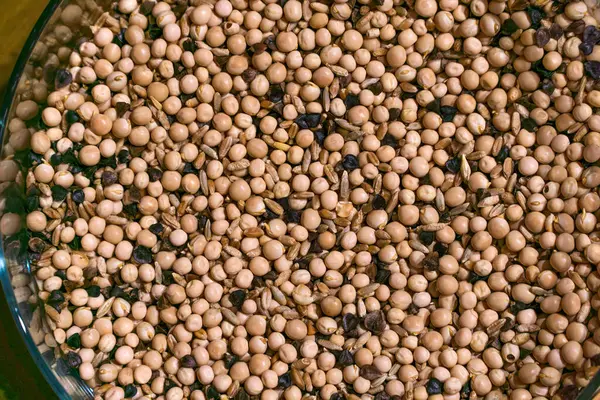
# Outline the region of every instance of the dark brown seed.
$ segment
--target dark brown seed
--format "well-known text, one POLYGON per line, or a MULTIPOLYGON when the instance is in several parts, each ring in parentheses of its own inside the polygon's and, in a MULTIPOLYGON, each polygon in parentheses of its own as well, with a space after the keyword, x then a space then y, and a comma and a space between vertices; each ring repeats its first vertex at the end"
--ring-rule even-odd
POLYGON ((366 315, 364 321, 365 328, 373 333, 378 334, 382 332, 385 328, 386 323, 384 315, 382 311, 375 311, 366 315))
POLYGON ((382 372, 378 370, 378 368, 372 365, 367 365, 363 367, 362 367, 360 371, 360 376, 366 379, 371 381, 379 378, 384 375, 383 374, 382 372))
POLYGON ((245 81, 243 82, 249 83, 253 81, 257 74, 257 71, 251 68, 246 70, 242 73, 242 79, 245 81))
POLYGON ((559 24, 553 23, 549 29, 551 38, 557 40, 561 37, 563 36, 563 29, 558 25, 559 24))
POLYGON ((581 34, 584 30, 586 25, 584 21, 582 20, 578 20, 573 22, 565 29, 567 33, 571 32, 577 35, 581 34))
POLYGON ((537 46, 539 47, 543 47, 549 42, 551 37, 550 30, 547 28, 541 28, 536 31, 536 38, 537 46))

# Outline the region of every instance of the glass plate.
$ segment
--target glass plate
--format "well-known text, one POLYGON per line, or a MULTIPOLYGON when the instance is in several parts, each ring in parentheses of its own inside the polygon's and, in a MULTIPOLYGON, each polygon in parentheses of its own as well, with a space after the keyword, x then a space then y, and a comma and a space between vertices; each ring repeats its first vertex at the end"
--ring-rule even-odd
MULTIPOLYGON (((57 352, 49 346, 51 331, 44 320, 43 309, 37 301, 35 282, 32 278, 27 248, 27 243, 23 241, 23 230, 13 235, 0 236, 0 279, 9 309, 28 350, 42 374, 59 399, 93 399, 93 391, 78 377, 70 373, 63 360, 56 357, 57 352)), ((48 59, 48 49, 56 41, 55 32, 56 26, 61 24, 61 14, 66 7, 78 4, 93 18, 103 13, 101 7, 95 1, 50 0, 28 37, 18 58, 7 86, 0 110, 1 159, 11 158, 20 146, 11 140, 10 120, 15 113, 17 105, 26 99, 27 88, 31 78, 39 78, 42 64, 48 59)), ((15 199, 10 199, 15 190, 21 190, 14 181, 23 181, 23 175, 14 180, 10 165, 0 160, 0 191, 3 195, 0 201, 0 207, 4 213, 9 202, 15 203, 15 199)), ((82 34, 82 30, 74 30, 72 40, 65 44, 56 43, 56 47, 68 47, 82 34)), ((23 219, 25 214, 24 210, 14 213, 23 219)))

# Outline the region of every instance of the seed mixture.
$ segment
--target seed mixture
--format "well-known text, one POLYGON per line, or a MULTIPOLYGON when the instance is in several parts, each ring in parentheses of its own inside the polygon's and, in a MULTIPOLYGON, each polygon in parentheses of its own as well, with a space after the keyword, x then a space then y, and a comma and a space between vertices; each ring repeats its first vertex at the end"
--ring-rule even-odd
POLYGON ((98 399, 423 400, 572 400, 587 385, 600 364, 600 272, 600 194, 600 36, 593 8, 584 1, 540 0, 173 0, 164 2, 119 0, 105 13, 89 13, 82 2, 65 6, 49 38, 37 45, 27 79, 22 81, 0 168, 5 196, 0 226, 8 250, 23 245, 28 251, 32 277, 21 273, 13 283, 50 328, 39 340, 58 357, 57 367, 86 381, 98 399))

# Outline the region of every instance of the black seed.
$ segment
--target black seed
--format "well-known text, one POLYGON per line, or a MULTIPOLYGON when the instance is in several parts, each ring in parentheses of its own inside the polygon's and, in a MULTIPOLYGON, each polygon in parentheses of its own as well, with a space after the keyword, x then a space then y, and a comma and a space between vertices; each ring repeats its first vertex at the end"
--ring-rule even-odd
MULTIPOLYGON (((173 283, 173 271, 167 270, 165 271, 163 271, 163 280, 165 284, 169 284, 173 283)), ((160 299, 164 299, 164 296, 163 298, 160 299)))
POLYGON ((91 286, 85 289, 88 295, 88 296, 93 298, 97 297, 101 294, 101 290, 99 286, 93 285, 95 286, 91 286))
POLYGON ((342 164, 343 168, 348 171, 352 171, 358 168, 359 168, 359 163, 358 159, 355 155, 349 154, 344 157, 342 164))
POLYGON ((158 39, 162 34, 162 30, 159 26, 154 23, 153 24, 149 24, 147 31, 150 38, 154 40, 158 39))
POLYGON ((32 195, 34 196, 28 196, 26 200, 26 207, 29 212, 31 212, 38 209, 39 207, 39 197, 36 195, 32 195))
POLYGON ((165 393, 169 391, 172 388, 177 386, 172 380, 168 379, 166 379, 164 383, 164 387, 163 392, 165 393))
POLYGON ((127 294, 128 293, 125 293, 123 289, 117 286, 113 286, 110 290, 109 295, 109 297, 114 297, 126 299, 128 297, 127 294))
POLYGON ((52 155, 50 159, 50 164, 53 166, 57 166, 61 164, 62 162, 62 157, 60 153, 56 153, 52 155))
POLYGON ((530 132, 534 132, 537 128, 537 124, 534 119, 530 118, 524 118, 521 123, 522 127, 523 128, 530 132))
POLYGON ((430 111, 434 112, 440 115, 441 115, 441 99, 437 98, 427 104, 426 109, 430 111))
POLYGON ((563 36, 563 31, 559 24, 553 23, 549 29, 550 35, 551 38, 557 40, 563 36))
POLYGON ((535 35, 538 48, 539 47, 544 47, 549 41, 551 37, 550 30, 547 28, 541 28, 536 31, 536 35, 535 35))
POLYGON ((318 129, 314 131, 314 136, 318 144, 323 145, 326 135, 325 131, 322 129, 318 129))
POLYGON ((148 170, 148 173, 150 182, 155 182, 161 179, 162 177, 162 171, 156 168, 152 168, 148 170))
POLYGON ((64 187, 57 185, 56 185, 51 188, 52 196, 52 197, 54 201, 63 201, 66 199, 68 192, 64 187))
POLYGON ((552 81, 551 80, 547 80, 542 83, 542 87, 541 88, 543 92, 549 95, 553 93, 555 89, 555 87, 552 81))
POLYGON ((115 107, 117 114, 117 115, 120 119, 130 108, 130 104, 125 102, 117 102, 115 107))
POLYGON ((377 83, 371 85, 366 88, 371 91, 375 96, 377 96, 382 93, 383 89, 381 82, 377 82, 377 83))
POLYGON ((47 302, 49 304, 58 304, 64 302, 64 297, 62 293, 58 290, 53 290, 48 297, 47 302))
POLYGON ((301 222, 300 221, 301 216, 301 212, 297 210, 293 210, 291 209, 287 211, 286 212, 285 216, 286 216, 288 222, 297 223, 301 222))
POLYGON ((382 333, 384 329, 386 324, 384 315, 382 311, 374 311, 369 313, 365 316, 364 321, 365 328, 373 333, 377 334, 382 333))
POLYGON ((321 116, 320 114, 314 113, 312 114, 304 114, 297 118, 295 121, 301 129, 303 129, 316 128, 319 124, 321 116))
POLYGON ((141 190, 134 186, 131 186, 127 191, 127 192, 129 196, 129 200, 132 202, 137 203, 140 201, 141 197, 141 190))
POLYGON ((406 311, 409 315, 415 315, 419 313, 419 307, 417 306, 413 303, 410 303, 406 311))
POLYGON ((438 256, 441 257, 446 254, 448 249, 446 245, 440 242, 436 242, 436 243, 434 246, 434 252, 438 253, 438 256))
POLYGON ((378 269, 376 273, 375 280, 376 283, 385 284, 387 284, 391 275, 391 271, 384 269, 378 269))
POLYGON ((396 121, 400 118, 401 112, 402 111, 398 108, 393 108, 389 109, 389 121, 396 121))
MULTIPOLYGON (((507 317, 507 322, 502 326, 500 330, 503 332, 509 331, 509 330, 513 329, 514 325, 515 325, 515 321, 513 318, 509 317, 507 317)), ((502 347, 502 344, 501 345, 502 347)))
POLYGON ((460 169, 461 162, 460 158, 456 157, 455 158, 448 160, 445 165, 448 170, 449 171, 453 173, 457 173, 460 169))
POLYGON ((502 25, 501 30, 501 34, 506 35, 510 35, 515 32, 519 29, 516 23, 511 18, 507 18, 502 25))
POLYGON ((151 232, 156 235, 160 235, 164 230, 164 226, 160 223, 154 223, 156 224, 152 224, 149 228, 150 232, 151 232))
POLYGON ((55 88, 58 89, 62 88, 69 85, 73 82, 73 77, 71 73, 67 70, 65 69, 59 69, 56 73, 56 75, 54 80, 55 88))
POLYGON ((520 348, 520 357, 519 357, 521 360, 529 356, 532 352, 532 350, 528 350, 524 348, 520 348))
POLYGON ((441 106, 440 111, 440 115, 441 115, 444 122, 452 122, 458 111, 457 108, 450 106, 441 106))
POLYGON ((579 44, 579 49, 583 55, 589 55, 592 53, 594 46, 594 44, 587 42, 583 42, 579 44))
POLYGON ((207 217, 204 215, 200 215, 198 218, 199 230, 201 230, 205 227, 207 222, 208 222, 208 217, 207 217))
POLYGON ((344 395, 339 392, 335 392, 330 396, 330 400, 344 400, 344 395))
POLYGON ((133 301, 138 301, 140 297, 139 296, 139 290, 138 288, 134 288, 130 291, 129 295, 129 299, 130 299, 133 301))
POLYGON ((133 204, 128 204, 123 206, 123 213, 127 216, 131 217, 132 218, 136 217, 138 212, 138 204, 136 203, 131 203, 133 204))
POLYGON ((67 345, 72 348, 79 349, 81 346, 81 338, 79 333, 73 333, 66 341, 67 345))
POLYGON ((254 288, 261 288, 266 286, 263 278, 261 277, 255 276, 252 281, 251 286, 254 288))
POLYGON ((283 91, 279 85, 272 85, 270 88, 269 96, 269 100, 274 103, 278 103, 282 101, 284 96, 284 92, 283 91))
POLYGON ((122 47, 126 42, 124 37, 125 31, 125 29, 121 29, 118 34, 116 34, 113 38, 112 42, 120 47, 122 47))
POLYGON ((250 396, 247 393, 243 388, 240 388, 236 394, 233 398, 233 400, 250 400, 250 396))
POLYGON ((510 307, 510 310, 511 314, 515 315, 524 310, 530 308, 530 305, 523 302, 518 301, 514 301, 516 302, 510 307))
POLYGON ((427 246, 428 246, 432 243, 433 243, 435 236, 435 232, 433 232, 423 231, 419 233, 419 240, 424 244, 427 246))
POLYGON ((265 39, 264 38, 263 42, 269 49, 273 51, 278 51, 277 46, 275 42, 275 35, 270 35, 265 39))
POLYGON ((67 365, 71 368, 77 368, 81 365, 82 361, 82 360, 78 353, 70 351, 70 352, 66 353, 64 358, 66 362, 67 365))
POLYGON ((430 378, 426 385, 426 390, 428 395, 440 394, 442 393, 443 385, 441 381, 435 378, 430 378))
POLYGON ((246 292, 243 290, 238 290, 231 292, 229 295, 229 299, 233 306, 237 308, 241 307, 244 302, 246 298, 246 292))
POLYGON ((194 52, 197 50, 197 47, 194 41, 190 39, 185 39, 187 40, 183 41, 182 46, 185 51, 194 52))
POLYGON ((194 166, 192 163, 188 162, 184 164, 184 167, 182 173, 185 174, 197 174, 198 172, 198 171, 194 166))
POLYGON ((529 6, 526 11, 530 18, 531 22, 531 27, 534 29, 538 29, 542 20, 545 16, 546 15, 544 11, 540 8, 539 7, 529 6))
POLYGON ((583 42, 593 44, 597 44, 600 40, 600 30, 598 30, 595 26, 591 25, 587 26, 586 26, 583 32, 583 42))
POLYGON ((471 382, 469 379, 463 386, 461 390, 461 398, 469 398, 471 391, 472 391, 471 386, 471 382))
POLYGON ((389 146, 395 149, 397 149, 399 146, 398 138, 397 140, 391 133, 387 133, 383 138, 382 143, 381 141, 382 145, 384 145, 389 146))
POLYGON ((124 149, 118 153, 118 154, 117 158, 119 163, 122 164, 128 163, 131 159, 131 156, 128 150, 124 149))
POLYGON ((469 282, 473 284, 479 281, 487 281, 488 277, 489 276, 481 276, 473 272, 470 272, 469 275, 469 282))
POLYGON ((341 366, 346 366, 351 365, 355 362, 354 361, 352 353, 348 350, 343 350, 336 354, 336 364, 340 365, 341 366))
POLYGON ((290 208, 289 204, 289 200, 288 197, 284 197, 282 198, 276 199, 277 204, 278 203, 282 206, 283 210, 287 212, 290 208))
POLYGON ((551 79, 555 72, 551 71, 548 71, 544 66, 541 59, 532 64, 532 70, 538 74, 541 78, 547 79, 551 79))
POLYGON ((79 116, 76 112, 72 110, 68 110, 65 116, 68 123, 71 124, 75 123, 79 121, 79 116))
POLYGON ((372 203, 373 209, 378 210, 384 210, 387 204, 386 199, 379 195, 376 195, 372 203))
POLYGON ((115 171, 104 171, 101 176, 101 180, 103 185, 106 186, 112 185, 118 181, 118 177, 115 171))
POLYGON ((345 105, 347 109, 349 109, 355 106, 360 104, 360 102, 358 96, 353 94, 348 94, 344 100, 345 105))
POLYGON ((501 148, 501 149, 497 156, 495 158, 497 162, 502 163, 503 163, 506 158, 508 158, 510 151, 508 147, 505 146, 501 148))
POLYGON ((150 249, 146 247, 142 246, 137 246, 133 251, 133 257, 132 257, 137 263, 142 264, 150 264, 152 261, 152 253, 150 249))
POLYGON ((216 64, 221 68, 224 68, 226 65, 229 58, 230 57, 224 56, 219 56, 215 57, 215 59, 216 64))
POLYGON ((133 398, 137 393, 137 389, 135 385, 133 384, 129 384, 124 387, 124 394, 125 398, 133 398))
POLYGON ((353 314, 348 313, 343 315, 342 320, 342 326, 345 332, 348 332, 353 330, 357 328, 359 323, 359 318, 354 314, 353 314))
POLYGON ((585 69, 589 76, 590 76, 594 79, 600 79, 600 62, 598 61, 586 61, 584 64, 585 69))
POLYGON ((271 220, 280 218, 279 217, 279 215, 275 213, 268 208, 266 208, 264 213, 263 216, 266 220, 271 220))
POLYGON ((195 368, 198 366, 194 357, 190 355, 184 355, 180 360, 181 367, 182 366, 186 368, 195 368))
POLYGON ((375 395, 375 396, 374 400, 391 400, 391 399, 390 395, 385 392, 386 391, 382 391, 375 395))
POLYGON ((291 380, 291 376, 289 372, 288 372, 279 376, 278 380, 278 384, 277 386, 284 389, 290 387, 292 383, 291 380))
MULTIPOLYGON (((438 271, 439 267, 439 260, 440 254, 434 252, 429 254, 424 258, 423 263, 424 268, 429 271, 438 271)), ((445 255, 445 251, 444 249, 444 253, 445 255)))
POLYGON ((238 356, 227 353, 226 353, 224 357, 225 365, 226 368, 228 369, 232 367, 233 365, 239 361, 239 357, 238 356))
MULTIPOLYGON (((150 15, 156 3, 153 1, 144 1, 141 5, 138 12, 146 16, 150 15)), ((130 396, 125 396, 128 397, 130 396)))
POLYGON ((272 270, 269 270, 263 277, 263 279, 268 280, 269 280, 273 281, 277 279, 278 275, 276 271, 272 270))
POLYGON ((66 272, 64 270, 60 270, 55 273, 55 277, 56 276, 62 279, 63 280, 64 280, 68 277, 66 277, 66 272))

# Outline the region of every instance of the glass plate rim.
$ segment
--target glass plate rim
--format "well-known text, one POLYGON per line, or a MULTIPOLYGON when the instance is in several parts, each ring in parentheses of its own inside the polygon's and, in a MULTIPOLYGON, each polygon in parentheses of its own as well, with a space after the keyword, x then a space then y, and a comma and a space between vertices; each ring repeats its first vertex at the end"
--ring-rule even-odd
MULTIPOLYGON (((55 395, 62 399, 71 399, 64 386, 59 381, 47 362, 42 356, 30 333, 26 322, 22 317, 14 291, 4 255, 4 243, 0 237, 0 279, 10 313, 22 339, 30 355, 48 384, 53 390, 55 395)), ((3 142, 9 116, 18 85, 25 67, 29 60, 35 46, 47 25, 63 1, 59 0, 49 0, 26 40, 21 50, 6 86, 0 109, 0 149, 3 142)))

